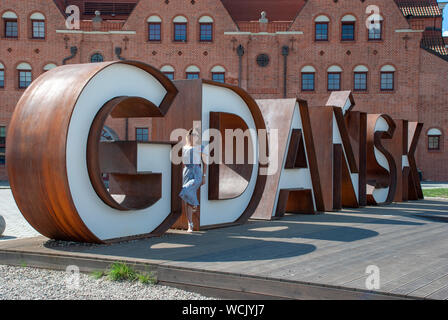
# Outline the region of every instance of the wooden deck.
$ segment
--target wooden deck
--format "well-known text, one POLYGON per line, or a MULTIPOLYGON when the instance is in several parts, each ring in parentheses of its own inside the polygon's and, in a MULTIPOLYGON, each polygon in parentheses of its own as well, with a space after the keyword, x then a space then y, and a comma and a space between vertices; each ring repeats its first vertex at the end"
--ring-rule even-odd
POLYGON ((163 237, 109 245, 91 246, 72 245, 67 247, 50 246, 43 237, 4 241, 0 241, 0 263, 19 264, 23 258, 28 265, 33 265, 33 261, 42 261, 36 256, 46 257, 48 267, 57 267, 57 257, 67 257, 82 264, 82 259, 105 260, 120 260, 166 268, 163 270, 181 270, 184 274, 166 273, 162 280, 188 288, 188 282, 181 283, 182 278, 196 277, 196 285, 216 287, 222 286, 248 293, 257 291, 251 281, 262 279, 269 282, 264 284, 265 290, 262 294, 268 295, 271 286, 272 296, 294 298, 371 298, 370 294, 378 294, 378 297, 448 299, 448 202, 439 200, 426 200, 382 206, 353 209, 317 215, 286 215, 283 219, 268 222, 251 220, 248 224, 188 234, 178 231, 171 231, 163 237), (366 268, 370 265, 378 266, 380 271, 380 289, 375 292, 366 290, 366 268), (231 281, 238 282, 237 289, 231 286, 231 281), (297 286, 292 289, 286 289, 293 284, 297 286))

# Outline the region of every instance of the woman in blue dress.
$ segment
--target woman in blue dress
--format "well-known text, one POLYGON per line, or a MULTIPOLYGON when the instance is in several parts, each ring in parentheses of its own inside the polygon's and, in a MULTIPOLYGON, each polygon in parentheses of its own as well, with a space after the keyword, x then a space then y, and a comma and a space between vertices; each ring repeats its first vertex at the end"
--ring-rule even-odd
POLYGON ((201 144, 199 135, 192 129, 190 129, 187 134, 186 139, 186 143, 182 150, 182 158, 184 166, 183 171, 183 184, 182 189, 179 195, 185 203, 186 207, 188 223, 188 233, 193 232, 193 219, 192 221, 193 211, 197 210, 199 203, 197 196, 197 192, 201 185, 205 184, 205 169, 203 148, 201 144))

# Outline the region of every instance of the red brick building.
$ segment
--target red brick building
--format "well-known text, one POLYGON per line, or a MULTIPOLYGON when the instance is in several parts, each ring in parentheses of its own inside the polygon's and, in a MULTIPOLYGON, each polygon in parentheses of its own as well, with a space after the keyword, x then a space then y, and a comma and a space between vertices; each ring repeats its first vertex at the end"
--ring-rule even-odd
MULTIPOLYGON (((331 90, 353 90, 358 110, 374 113, 387 113, 394 117, 423 122, 425 126, 418 149, 418 163, 426 180, 448 180, 448 172, 444 165, 448 160, 447 144, 448 106, 448 51, 441 33, 442 13, 435 0, 336 0, 94 0, 0 0, 0 141, 0 179, 7 179, 4 164, 4 139, 7 127, 16 103, 28 84, 46 70, 57 65, 121 59, 141 60, 159 68, 173 79, 207 78, 242 86, 256 98, 278 98, 299 96, 309 101, 310 105, 324 104, 331 90), (73 12, 65 13, 68 5, 76 5, 80 11, 79 29, 69 29, 65 21, 73 22, 73 12)), ((146 139, 151 133, 150 120, 133 119, 128 121, 118 120, 107 123, 123 139, 146 139)))

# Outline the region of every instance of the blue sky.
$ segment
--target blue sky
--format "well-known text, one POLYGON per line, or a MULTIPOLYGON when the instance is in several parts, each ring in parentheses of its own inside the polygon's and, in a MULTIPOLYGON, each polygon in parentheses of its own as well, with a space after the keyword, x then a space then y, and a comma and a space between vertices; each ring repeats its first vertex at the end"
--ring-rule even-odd
MULTIPOLYGON (((448 5, 444 8, 443 15, 443 31, 444 33, 448 33, 448 5)), ((438 0, 438 2, 447 2, 447 0, 443 0, 443 1, 438 0)))

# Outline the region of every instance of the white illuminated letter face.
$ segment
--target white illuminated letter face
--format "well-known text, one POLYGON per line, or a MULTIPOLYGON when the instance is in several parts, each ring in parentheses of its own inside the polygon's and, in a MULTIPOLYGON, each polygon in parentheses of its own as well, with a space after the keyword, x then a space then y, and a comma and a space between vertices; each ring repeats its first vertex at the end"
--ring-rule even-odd
POLYGON ((170 158, 171 144, 153 144, 137 143, 137 164, 136 173, 152 172, 161 174, 162 193, 160 199, 150 206, 144 209, 123 211, 115 209, 108 205, 99 197, 91 183, 86 162, 86 149, 90 128, 95 117, 104 104, 113 98, 122 96, 139 97, 146 99, 157 106, 161 104, 167 92, 161 83, 152 75, 136 66, 124 64, 112 64, 96 74, 84 88, 78 99, 71 117, 67 140, 66 160, 68 180, 74 204, 80 217, 88 229, 98 238, 103 241, 152 233, 167 217, 171 211, 171 165, 170 158))
MULTIPOLYGON (((204 83, 202 89, 202 132, 206 134, 210 128, 210 117, 214 115, 219 118, 219 114, 224 114, 229 117, 233 117, 250 130, 244 130, 250 139, 251 149, 255 152, 251 152, 249 162, 252 166, 251 172, 246 176, 247 181, 239 194, 231 198, 219 199, 219 194, 212 201, 209 196, 209 188, 216 187, 215 183, 212 187, 208 182, 201 188, 200 195, 200 227, 237 222, 236 221, 243 216, 251 201, 259 178, 258 145, 257 126, 251 108, 243 98, 240 93, 229 87, 217 85, 210 83, 204 83)), ((258 108, 251 98, 252 108, 258 108)), ((218 178, 216 183, 226 183, 218 178)))
MULTIPOLYGON (((372 192, 371 193, 376 203, 382 203, 386 202, 389 191, 389 186, 378 187, 372 186, 368 186, 368 193, 372 192)), ((379 150, 375 145, 374 147, 374 152, 375 158, 379 166, 383 168, 388 172, 390 172, 390 168, 388 162, 384 153, 379 150)), ((382 131, 389 131, 389 125, 383 117, 378 117, 378 118, 375 124, 375 132, 382 131)))
POLYGON ((383 145, 382 139, 393 139, 396 126, 394 121, 390 116, 382 114, 373 115, 369 114, 367 118, 367 199, 369 204, 391 203, 395 196, 397 180, 397 169, 395 161, 392 155, 383 145))
POLYGON ((283 159, 283 163, 281 169, 280 179, 275 200, 274 209, 271 216, 281 217, 285 212, 296 213, 312 213, 316 211, 316 204, 307 150, 308 146, 304 137, 304 131, 303 124, 298 102, 296 102, 294 109, 287 142, 283 159), (308 202, 308 212, 297 209, 299 202, 303 203, 308 202), (290 207, 286 207, 286 202, 289 202, 290 207), (295 209, 293 204, 294 203, 298 204, 295 209), (287 201, 289 199, 294 201, 287 201))
POLYGON ((333 184, 338 184, 333 187, 333 191, 338 191, 332 196, 341 198, 335 198, 333 209, 341 209, 342 206, 349 207, 359 207, 359 172, 355 162, 354 154, 350 142, 347 130, 343 117, 344 110, 342 110, 338 107, 333 107, 333 157, 334 155, 333 164, 333 184))

